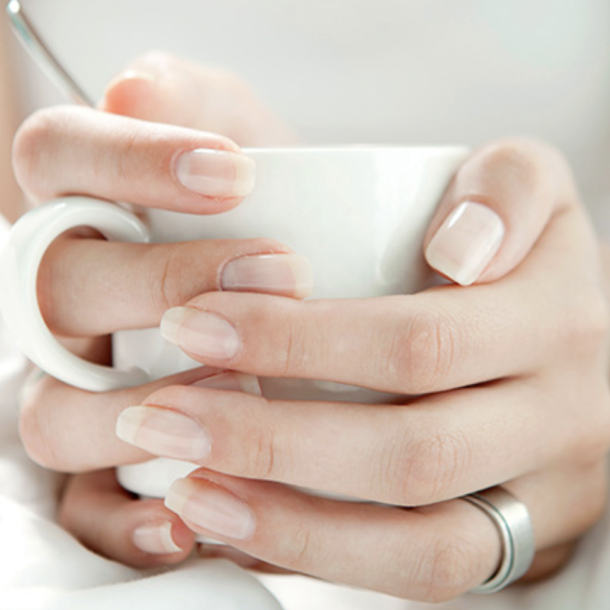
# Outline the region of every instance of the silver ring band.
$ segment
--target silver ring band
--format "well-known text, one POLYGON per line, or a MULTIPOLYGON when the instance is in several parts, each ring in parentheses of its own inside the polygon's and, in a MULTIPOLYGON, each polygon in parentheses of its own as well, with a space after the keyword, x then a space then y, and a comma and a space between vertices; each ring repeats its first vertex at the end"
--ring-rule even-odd
POLYGON ((470 591, 484 594, 497 592, 518 579, 526 573, 532 562, 535 552, 535 547, 532 523, 526 506, 502 487, 496 486, 480 492, 461 497, 481 510, 492 520, 500 535, 502 546, 502 557, 498 569, 489 579, 479 586, 470 591))

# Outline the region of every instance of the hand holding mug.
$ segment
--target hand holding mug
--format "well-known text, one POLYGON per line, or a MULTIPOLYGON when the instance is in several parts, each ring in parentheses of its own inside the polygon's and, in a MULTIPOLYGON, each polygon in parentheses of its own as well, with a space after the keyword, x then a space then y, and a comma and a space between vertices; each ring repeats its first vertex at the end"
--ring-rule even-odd
MULTIPOLYGON (((534 525, 538 554, 530 575, 546 574, 564 561, 574 540, 594 522, 604 504, 608 406, 606 374, 607 305, 597 245, 564 161, 547 146, 519 139, 482 148, 463 164, 434 217, 426 243, 428 254, 446 275, 482 265, 473 287, 442 286, 409 296, 303 302, 262 294, 217 292, 213 283, 194 287, 201 295, 187 293, 192 276, 185 272, 176 297, 165 305, 187 308, 167 315, 175 321, 172 336, 195 360, 252 375, 322 379, 405 395, 399 404, 371 406, 346 402, 268 400, 252 394, 201 387, 194 371, 139 387, 105 394, 89 394, 46 377, 30 394, 22 416, 23 439, 33 455, 49 467, 77 471, 144 460, 155 454, 174 458, 168 417, 182 436, 179 445, 203 449, 191 460, 202 467, 172 488, 167 502, 193 529, 226 542, 259 559, 294 570, 411 598, 438 600, 454 596, 482 582, 495 571, 501 551, 497 533, 487 517, 468 503, 453 498, 501 483, 528 506, 534 525), (485 208, 485 219, 500 217, 507 231, 490 260, 474 260, 462 236, 474 226, 461 204, 470 202, 469 211, 485 208), (199 320, 209 314, 220 316, 237 333, 236 351, 211 356, 199 320), (375 504, 342 502, 305 495, 291 485, 313 487, 396 505, 417 506, 408 510, 375 504), (122 426, 132 445, 119 441, 113 433, 118 419, 122 426), (224 505, 225 520, 208 509, 224 505)), ((125 259, 129 245, 79 240, 57 244, 49 254, 47 272, 78 268, 85 252, 121 247, 122 276, 139 258, 125 259)), ((71 304, 57 307, 68 331, 79 320, 78 334, 100 335, 117 327, 90 312, 104 297, 92 287, 88 307, 70 320, 71 304)), ((139 560, 120 521, 107 515, 102 531, 114 533, 106 551, 131 563, 139 560)), ((135 275, 127 282, 131 316, 147 314, 147 324, 162 317, 164 306, 151 312, 135 275)), ((72 527, 87 537, 83 514, 98 515, 93 494, 80 494, 81 503, 69 513, 72 527)), ((172 520, 172 535, 183 526, 172 520)), ((103 269, 98 251, 93 257, 103 269)))

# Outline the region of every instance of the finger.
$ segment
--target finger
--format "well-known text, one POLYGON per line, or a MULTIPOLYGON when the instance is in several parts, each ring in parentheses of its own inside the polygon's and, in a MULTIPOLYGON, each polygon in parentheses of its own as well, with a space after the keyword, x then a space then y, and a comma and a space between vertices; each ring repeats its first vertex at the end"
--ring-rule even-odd
POLYGON ((254 183, 254 162, 240 152, 236 144, 224 137, 188 129, 146 122, 79 107, 57 107, 39 111, 26 120, 16 135, 13 152, 15 174, 23 190, 36 201, 72 194, 89 195, 105 199, 198 214, 209 214, 227 210, 238 204, 241 198, 250 192, 254 183))
MULTIPOLYGON (((140 403, 147 395, 168 383, 177 383, 243 392, 260 393, 260 386, 255 378, 237 373, 215 370, 208 366, 204 369, 195 369, 142 386, 106 393, 90 393, 64 384, 47 375, 31 386, 23 397, 20 415, 20 436, 30 458, 46 468, 66 472, 82 472, 148 460, 151 454, 127 444, 116 437, 115 431, 118 415, 127 406, 140 403)), ((185 450, 192 447, 186 442, 185 450)), ((180 442, 185 443, 184 435, 180 442)))
POLYGON ((597 272, 591 252, 595 242, 579 211, 573 210, 557 217, 522 266, 502 283, 479 285, 466 291, 449 285, 414 295, 364 300, 338 300, 299 302, 260 295, 208 293, 189 301, 185 307, 170 309, 160 323, 163 336, 200 362, 263 376, 318 379, 340 382, 389 392, 417 394, 443 390, 537 370, 541 362, 572 360, 580 349, 597 356, 605 335, 606 307, 597 284, 597 272), (572 248, 564 248, 568 238, 572 248), (551 271, 561 267, 562 274, 551 271))
POLYGON ((123 329, 155 327, 168 307, 179 305, 204 292, 221 290, 261 292, 299 298, 309 295, 312 287, 311 269, 307 260, 290 252, 286 247, 274 241, 263 239, 239 240, 208 240, 170 244, 132 244, 85 239, 59 239, 51 245, 44 257, 38 275, 38 299, 43 317, 52 331, 63 336, 90 336, 101 335, 123 329))
MULTIPOLYGON (((232 545, 238 549, 269 563, 329 580, 380 591, 403 598, 436 601, 452 598, 482 583, 496 571, 500 557, 500 542, 498 534, 490 519, 480 510, 459 499, 422 508, 406 510, 389 506, 338 502, 309 496, 281 485, 231 478, 209 471, 200 470, 172 485, 165 503, 196 531, 232 545)), ((599 468, 539 480, 537 485, 508 485, 508 489, 528 507, 532 520, 537 549, 547 549, 549 542, 580 534, 598 517, 603 503, 603 474, 599 468), (549 519, 554 503, 562 502, 566 490, 570 496, 587 493, 596 490, 594 502, 580 507, 576 519, 578 528, 564 527, 572 521, 549 519)))
POLYGON ((160 500, 136 500, 118 485, 113 469, 74 476, 70 479, 65 490, 60 509, 59 520, 64 527, 91 550, 108 558, 133 567, 144 568, 176 564, 182 561, 189 555, 195 544, 195 535, 174 513, 166 508, 160 500))
POLYGON ((578 197, 568 165, 558 152, 546 144, 533 140, 522 138, 501 141, 478 150, 459 170, 431 223, 425 241, 425 252, 428 263, 440 273, 459 284, 468 285, 477 282, 490 282, 504 276, 521 262, 538 238, 553 215, 568 207, 576 205, 578 197))
POLYGON ((228 71, 200 65, 162 52, 152 52, 138 58, 109 84, 100 106, 105 111, 155 122, 160 122, 223 134, 243 146, 279 146, 294 145, 299 139, 289 126, 262 103, 244 81, 228 71))
POLYGON ((145 399, 142 405, 123 410, 117 421, 117 434, 125 441, 156 456, 186 460, 214 470, 241 477, 271 480, 365 499, 403 505, 419 505, 438 502, 526 474, 549 465, 571 460, 577 463, 600 461, 606 449, 606 412, 598 407, 607 404, 606 389, 598 382, 596 388, 584 371, 580 388, 582 403, 591 405, 586 417, 573 411, 570 399, 548 389, 555 381, 527 380, 492 384, 422 398, 406 406, 270 401, 260 397, 188 387, 166 386, 145 399), (190 452, 187 447, 185 430, 189 431, 190 452))

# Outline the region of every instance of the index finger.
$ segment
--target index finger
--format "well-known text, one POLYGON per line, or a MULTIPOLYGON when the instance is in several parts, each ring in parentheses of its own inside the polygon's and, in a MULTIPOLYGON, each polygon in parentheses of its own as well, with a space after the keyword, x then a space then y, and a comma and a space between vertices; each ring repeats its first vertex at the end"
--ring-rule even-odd
POLYGON ((36 201, 72 194, 88 195, 114 201, 121 201, 187 213, 206 214, 218 213, 235 207, 254 186, 254 161, 242 153, 237 145, 227 138, 213 134, 185 128, 147 122, 80 107, 58 107, 36 112, 21 127, 15 139, 13 153, 15 174, 23 190, 36 201))

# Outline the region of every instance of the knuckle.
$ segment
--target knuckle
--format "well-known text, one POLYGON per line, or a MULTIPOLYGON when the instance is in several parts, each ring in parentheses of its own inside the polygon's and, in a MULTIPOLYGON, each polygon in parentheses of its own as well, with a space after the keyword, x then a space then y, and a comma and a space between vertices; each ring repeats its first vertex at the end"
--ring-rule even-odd
POLYGON ((584 289, 572 291, 572 295, 563 316, 564 345, 569 349, 571 354, 575 355, 575 347, 581 355, 586 351, 596 356, 605 349, 610 328, 610 314, 606 298, 597 290, 588 290, 584 289))
POLYGON ((467 472, 472 462, 471 453, 466 437, 453 430, 440 429, 438 423, 431 426, 416 426, 420 435, 417 441, 406 440, 402 460, 396 460, 396 469, 392 477, 393 481, 399 482, 398 490, 402 495, 402 501, 409 505, 416 506, 425 505, 451 497, 462 472, 467 472), (424 427, 431 428, 428 433, 421 433, 424 427))
POLYGON ((583 418, 580 412, 576 418, 577 420, 572 430, 573 447, 569 454, 576 464, 585 465, 592 465, 604 462, 610 450, 610 393, 607 387, 607 383, 603 381, 603 387, 593 395, 589 402, 589 412, 587 417, 583 418))
POLYGON ((147 248, 144 255, 149 263, 141 267, 150 273, 147 282, 148 299, 160 313, 173 306, 182 305, 203 293, 221 291, 221 279, 224 265, 237 258, 269 253, 286 252, 286 247, 272 239, 253 238, 229 242, 220 242, 210 250, 210 244, 195 241, 173 244, 155 244, 147 248))
POLYGON ((308 345, 316 346, 316 354, 326 353, 324 341, 315 328, 305 330, 299 323, 290 316, 285 316, 283 332, 278 333, 277 340, 272 347, 273 352, 268 355, 274 362, 275 376, 289 377, 302 371, 311 370, 312 363, 308 362, 315 350, 307 349, 308 345))
POLYGON ((34 462, 43 467, 56 470, 63 470, 64 465, 57 452, 52 439, 46 431, 48 428, 45 416, 46 410, 42 408, 38 403, 32 400, 28 400, 23 404, 19 421, 19 433, 24 447, 27 454, 34 462))
POLYGON ((454 532, 438 537, 426 548, 420 563, 420 570, 418 581, 422 586, 422 601, 437 603, 450 600, 465 592, 468 588, 477 569, 476 547, 463 537, 457 536, 454 532))
POLYGON ((537 180, 541 174, 547 174, 548 161, 550 157, 558 158, 562 154, 550 145, 536 139, 524 137, 520 138, 509 138, 498 141, 486 147, 483 151, 480 161, 485 169, 494 170, 501 168, 510 168, 514 170, 515 176, 524 179, 537 180))
POLYGON ((556 186, 557 168, 561 167, 562 174, 569 173, 569 167, 558 150, 543 142, 532 138, 510 138, 499 141, 487 146, 474 158, 475 164, 464 166, 467 172, 474 171, 482 175, 493 177, 493 184, 494 190, 502 189, 506 185, 517 182, 528 191, 536 194, 536 200, 551 201, 550 193, 556 193, 556 186))
POLYGON ((277 449, 274 435, 270 432, 263 430, 258 430, 251 442, 251 449, 247 454, 246 463, 244 466, 249 476, 253 476, 257 478, 266 480, 274 478, 277 463, 276 459, 277 449))
POLYGON ((289 536, 282 536, 276 543, 274 553, 274 562, 281 566, 298 571, 306 572, 316 567, 316 560, 319 556, 314 543, 314 537, 311 530, 305 526, 296 526, 289 536))
POLYGON ((150 273, 148 284, 149 288, 148 301, 154 304, 155 309, 162 313, 174 306, 182 305, 191 298, 190 289, 192 285, 189 281, 193 274, 192 270, 193 262, 185 248, 162 244, 148 249, 148 255, 154 259, 152 264, 144 266, 150 273))
POLYGON ((438 312, 430 311, 413 316, 408 322, 396 335, 390 345, 389 361, 387 370, 396 377, 396 386, 408 393, 426 393, 443 388, 456 360, 458 347, 461 343, 460 334, 463 332, 450 315, 438 312))
MULTIPOLYGON (((150 165, 154 157, 151 153, 153 147, 143 148, 143 139, 140 132, 135 129, 124 130, 121 136, 121 145, 109 159, 110 163, 107 170, 109 175, 120 186, 127 186, 137 177, 150 173, 150 165)), ((168 171, 160 164, 157 174, 162 175, 168 171)))

